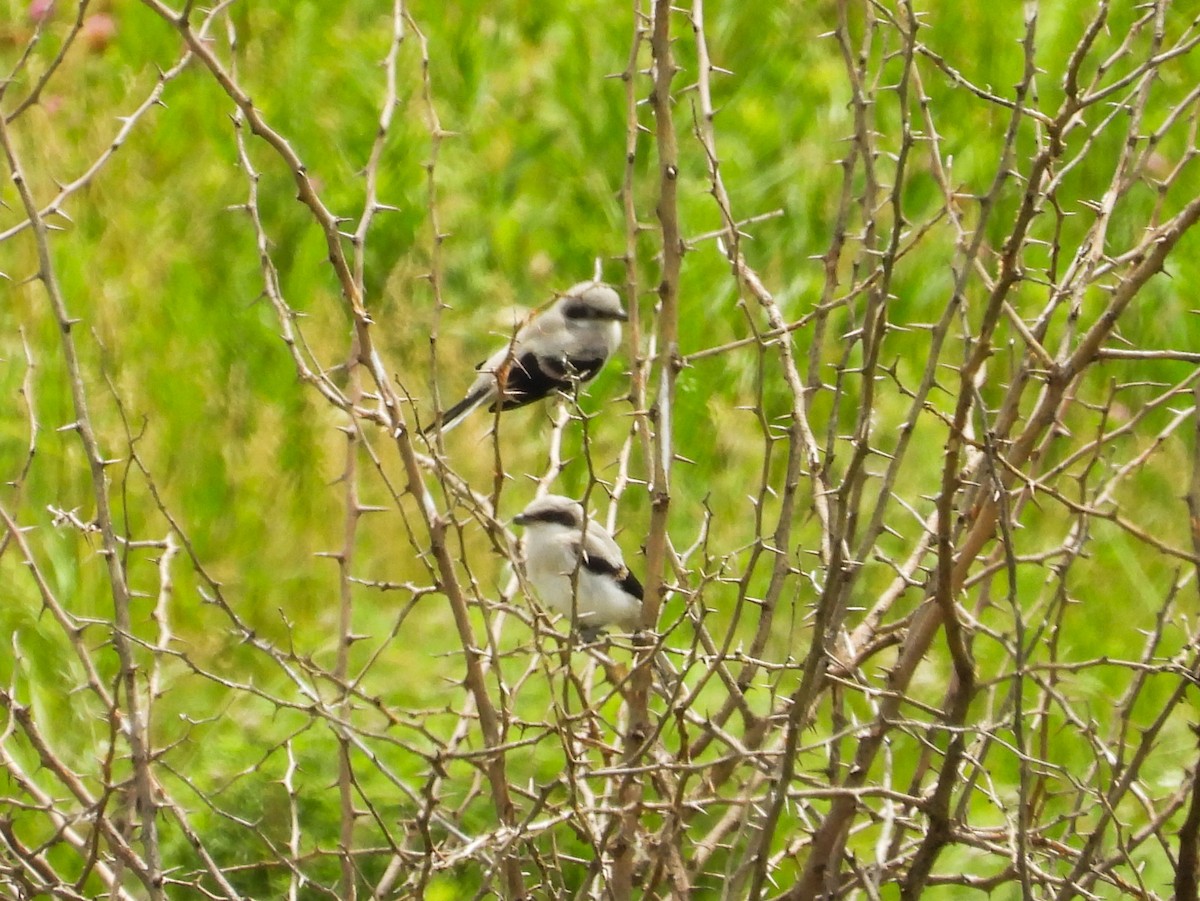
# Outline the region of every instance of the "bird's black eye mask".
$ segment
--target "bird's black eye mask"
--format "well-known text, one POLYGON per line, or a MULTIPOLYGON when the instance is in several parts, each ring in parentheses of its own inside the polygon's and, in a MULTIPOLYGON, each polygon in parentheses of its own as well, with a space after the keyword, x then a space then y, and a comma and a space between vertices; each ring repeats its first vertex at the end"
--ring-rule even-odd
POLYGON ((563 314, 565 318, 573 320, 589 320, 601 318, 600 311, 594 307, 581 302, 568 304, 563 310, 563 314))
POLYGON ((577 301, 566 305, 563 309, 563 315, 567 320, 584 321, 588 320, 609 321, 624 321, 627 317, 623 311, 611 311, 599 308, 581 301, 577 301))
POLYGON ((561 510, 547 510, 532 514, 521 514, 518 518, 520 524, 527 524, 536 522, 558 524, 569 528, 578 527, 577 519, 569 511, 561 510))

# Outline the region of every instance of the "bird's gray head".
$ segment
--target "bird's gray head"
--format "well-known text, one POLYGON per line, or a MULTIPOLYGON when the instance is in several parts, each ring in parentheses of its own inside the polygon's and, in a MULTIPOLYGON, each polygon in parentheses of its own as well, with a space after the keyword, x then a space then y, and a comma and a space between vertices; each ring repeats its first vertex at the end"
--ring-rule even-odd
POLYGON ((513 522, 518 525, 529 527, 540 525, 557 525, 574 529, 581 529, 584 521, 584 509, 578 502, 561 495, 547 495, 535 500, 527 506, 523 512, 514 517, 513 522))
POLYGON ((623 322, 628 320, 628 314, 622 306, 618 293, 609 285, 595 280, 577 284, 564 293, 557 304, 567 322, 585 322, 589 321, 612 322, 623 322))

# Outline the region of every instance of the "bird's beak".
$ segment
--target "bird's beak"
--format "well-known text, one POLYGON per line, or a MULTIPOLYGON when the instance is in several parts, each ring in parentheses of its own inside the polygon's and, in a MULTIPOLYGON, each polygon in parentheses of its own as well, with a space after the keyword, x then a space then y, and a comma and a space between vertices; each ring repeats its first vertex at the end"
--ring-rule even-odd
POLYGON ((629 315, 624 309, 620 309, 615 315, 615 319, 622 322, 627 322, 629 319, 629 315))
POLYGON ((515 525, 522 526, 526 525, 528 519, 524 513, 520 513, 512 518, 512 523, 515 525))

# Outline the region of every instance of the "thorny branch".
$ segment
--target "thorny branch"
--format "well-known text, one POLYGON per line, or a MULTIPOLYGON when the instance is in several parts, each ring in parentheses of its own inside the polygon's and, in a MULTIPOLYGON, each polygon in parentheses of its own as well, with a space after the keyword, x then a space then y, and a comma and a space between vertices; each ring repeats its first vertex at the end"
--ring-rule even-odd
POLYGON ((1195 180, 1200 91, 1185 76, 1200 50, 1200 22, 1165 0, 1126 13, 1098 0, 1063 59, 1052 60, 1036 6, 1026 12, 1015 84, 989 85, 909 0, 838 0, 825 37, 844 105, 833 117, 846 140, 820 149, 836 172, 818 233, 783 251, 769 246, 790 210, 750 207, 728 161, 741 74, 723 68, 731 49, 703 3, 632 2, 614 90, 624 104, 623 158, 594 159, 621 177, 615 258, 629 313, 625 400, 558 399, 532 433, 545 465, 522 480, 506 413, 423 444, 413 424, 435 420, 441 374, 453 372, 447 282, 463 251, 445 229, 457 188, 444 174, 439 39, 399 0, 383 18, 376 112, 357 172, 358 204, 329 189, 257 95, 238 4, 144 3, 179 49, 93 160, 62 184, 34 148, 33 112, 69 72, 91 4, 78 0, 48 51, 49 25, 34 25, 0 89, 0 145, 12 183, 0 227, 4 266, 34 271, 15 291, 37 300, 13 314, 16 458, 6 461, 0 506, 0 564, 27 619, 13 634, 0 697, 0 892, 19 897, 420 897, 450 885, 479 897, 919 897, 934 887, 1061 897, 1197 895, 1197 773, 1186 703, 1200 676, 1194 599, 1200 567, 1197 352, 1142 326, 1148 306, 1178 314, 1192 301, 1168 278, 1200 219, 1195 180), (195 519, 145 446, 158 423, 135 421, 118 379, 99 393, 83 298, 58 276, 77 236, 64 227, 122 147, 135 152, 185 71, 218 89, 231 119, 242 239, 308 415, 342 432, 335 490, 341 521, 309 574, 328 610, 316 642, 298 606, 264 611, 194 537, 195 519), (505 511, 516 496, 580 485, 645 584, 642 631, 588 645, 532 602, 505 511), (388 187, 398 131, 411 118, 427 134, 419 246, 386 250, 407 260, 402 315, 429 330, 429 367, 389 356, 390 310, 372 270, 384 222, 403 209, 388 187), (306 317, 290 291, 269 184, 285 176, 328 259, 328 315, 306 317), (49 394, 70 397, 69 435, 84 477, 43 503, 49 394), (103 583, 108 606, 99 614, 62 577, 50 534, 78 542, 80 584, 103 583), (687 477, 708 438, 742 489, 736 502, 687 477), (248 722, 237 766, 195 762, 248 722), (51 634, 58 670, 48 677, 27 649, 51 634), (47 712, 51 693, 71 698, 70 711, 47 712), (1190 490, 1178 488, 1180 460, 1191 461, 1190 490), (58 344, 38 343, 44 316, 58 344), (1133 588, 1105 584, 1123 570, 1133 588))

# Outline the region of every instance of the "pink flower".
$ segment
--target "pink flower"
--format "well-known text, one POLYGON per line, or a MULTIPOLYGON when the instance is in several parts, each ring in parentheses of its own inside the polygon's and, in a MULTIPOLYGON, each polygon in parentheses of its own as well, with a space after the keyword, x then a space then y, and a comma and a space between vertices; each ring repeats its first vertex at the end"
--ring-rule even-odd
POLYGON ((88 50, 94 53, 99 53, 106 49, 116 35, 117 29, 116 21, 111 15, 104 13, 100 13, 86 17, 82 24, 79 36, 88 50))
POLYGON ((30 19, 36 22, 41 22, 50 17, 54 13, 55 0, 31 0, 28 7, 28 12, 30 19))

